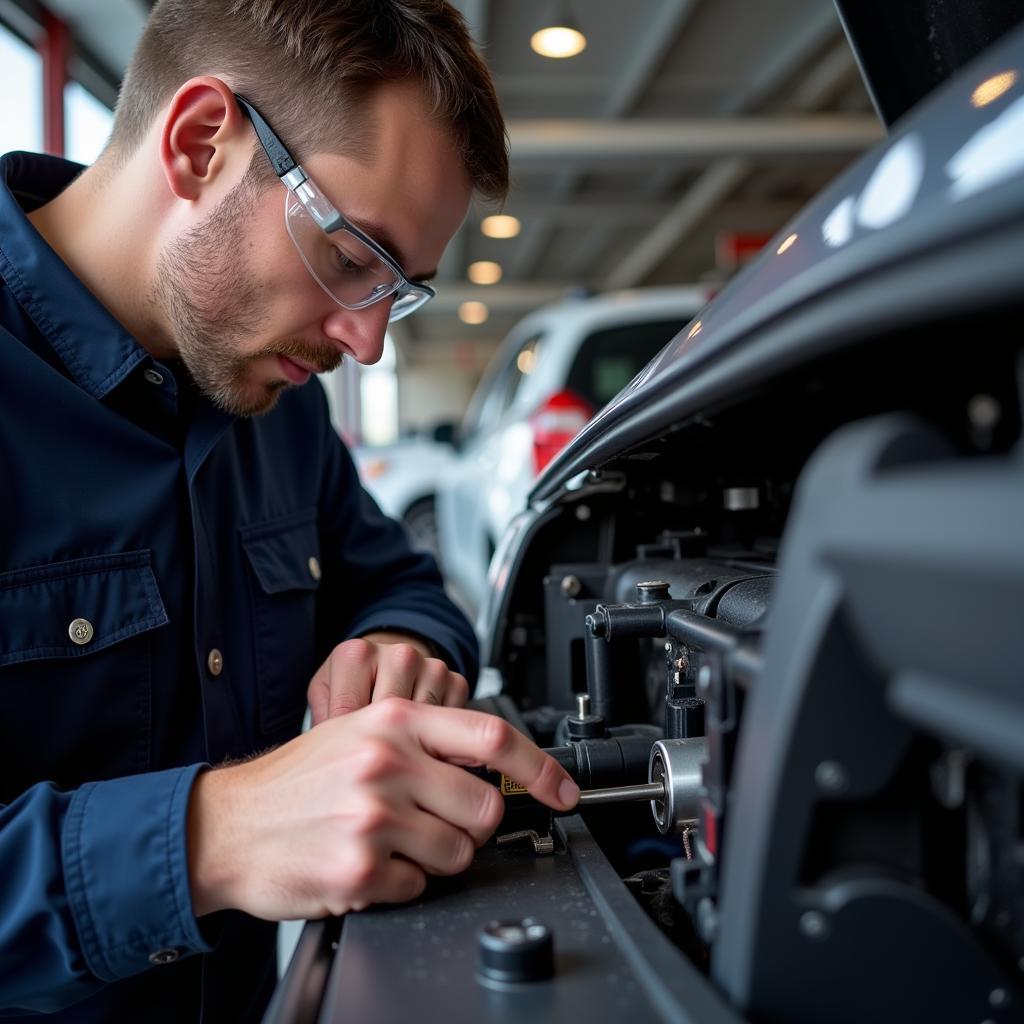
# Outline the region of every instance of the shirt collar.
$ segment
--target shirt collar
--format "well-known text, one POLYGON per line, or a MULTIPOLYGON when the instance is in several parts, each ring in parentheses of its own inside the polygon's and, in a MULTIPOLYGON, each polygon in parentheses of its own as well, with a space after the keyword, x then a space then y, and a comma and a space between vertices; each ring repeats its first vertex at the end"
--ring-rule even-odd
POLYGON ((81 388, 101 400, 149 355, 76 276, 38 232, 25 215, 56 196, 83 170, 81 165, 55 157, 17 152, 0 157, 0 273, 16 299, 59 355, 81 388))

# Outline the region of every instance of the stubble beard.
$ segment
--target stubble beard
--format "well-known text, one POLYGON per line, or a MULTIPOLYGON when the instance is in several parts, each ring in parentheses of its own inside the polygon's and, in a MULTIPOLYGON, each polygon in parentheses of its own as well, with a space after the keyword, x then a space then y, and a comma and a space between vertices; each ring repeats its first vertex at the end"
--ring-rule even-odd
POLYGON ((248 417, 270 412, 289 383, 286 379, 257 380, 254 365, 269 356, 280 355, 298 359, 326 373, 340 366, 342 354, 299 340, 282 340, 245 355, 245 342, 256 334, 266 309, 259 284, 245 263, 243 228, 260 188, 246 176, 203 222, 169 245, 159 257, 152 298, 171 326, 174 341, 183 364, 201 392, 217 406, 232 415, 248 417))

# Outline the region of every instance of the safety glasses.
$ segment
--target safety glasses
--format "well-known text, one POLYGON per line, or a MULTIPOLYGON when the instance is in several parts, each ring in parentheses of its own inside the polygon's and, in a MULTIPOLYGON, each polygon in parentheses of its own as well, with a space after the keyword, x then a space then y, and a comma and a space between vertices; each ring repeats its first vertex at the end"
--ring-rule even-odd
POLYGON ((259 140, 278 177, 288 190, 285 199, 285 222, 288 233, 305 266, 316 281, 340 306, 352 310, 362 309, 382 300, 393 298, 389 321, 394 322, 419 309, 437 293, 425 283, 411 281, 398 264, 383 248, 336 209, 296 161, 256 108, 236 93, 236 100, 253 125, 259 140))

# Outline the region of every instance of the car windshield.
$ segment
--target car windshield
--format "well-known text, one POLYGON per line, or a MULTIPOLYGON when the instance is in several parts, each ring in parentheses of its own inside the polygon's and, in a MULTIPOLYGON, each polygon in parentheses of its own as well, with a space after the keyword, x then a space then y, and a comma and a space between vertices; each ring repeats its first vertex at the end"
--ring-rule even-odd
POLYGON ((650 360, 682 329, 686 321, 681 318, 662 321, 631 324, 602 330, 590 335, 580 347, 568 377, 567 387, 583 398, 595 409, 602 407, 631 381, 650 360))

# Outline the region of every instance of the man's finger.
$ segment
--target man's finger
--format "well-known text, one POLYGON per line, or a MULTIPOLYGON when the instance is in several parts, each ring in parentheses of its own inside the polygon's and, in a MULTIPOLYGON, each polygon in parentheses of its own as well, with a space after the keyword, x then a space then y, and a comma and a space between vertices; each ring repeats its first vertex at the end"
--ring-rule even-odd
POLYGON ((416 736, 426 752, 441 760, 464 759, 486 764, 521 784, 537 799, 555 809, 570 809, 578 803, 579 788, 557 762, 501 718, 480 712, 456 708, 440 708, 399 701, 390 701, 381 705, 381 711, 393 717, 395 729, 404 729, 416 736))
POLYGON ((376 652, 376 670, 372 695, 372 701, 377 702, 391 697, 412 698, 418 675, 424 663, 423 655, 413 646, 406 644, 379 645, 376 652))
POLYGON ((395 851, 417 864, 430 874, 449 875, 465 870, 471 862, 477 845, 475 839, 464 830, 430 813, 414 808, 406 813, 400 829, 396 829, 389 837, 395 851))
POLYGON ((450 707, 464 707, 469 698, 469 686, 467 680, 461 674, 452 672, 449 676, 449 685, 445 694, 444 705, 450 707))
POLYGON ((329 663, 325 662, 315 674, 307 690, 307 699, 311 712, 312 727, 317 725, 328 718, 328 710, 330 693, 329 682, 329 663))
POLYGON ((470 835, 476 846, 483 845, 500 823, 504 812, 504 802, 497 787, 452 764, 424 755, 422 767, 418 768, 410 787, 410 795, 421 809, 470 835))
POLYGON ((436 705, 461 706, 465 700, 458 700, 458 695, 466 691, 465 682, 462 677, 450 671, 446 665, 438 659, 427 659, 423 664, 418 674, 412 698, 415 702, 436 705))
POLYGON ((359 911, 373 903, 400 903, 409 901, 421 895, 426 885, 426 874, 420 866, 400 856, 392 856, 376 868, 372 881, 369 885, 351 905, 353 910, 359 911))

